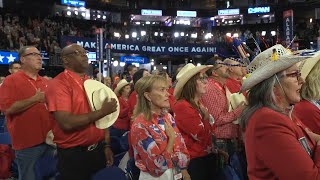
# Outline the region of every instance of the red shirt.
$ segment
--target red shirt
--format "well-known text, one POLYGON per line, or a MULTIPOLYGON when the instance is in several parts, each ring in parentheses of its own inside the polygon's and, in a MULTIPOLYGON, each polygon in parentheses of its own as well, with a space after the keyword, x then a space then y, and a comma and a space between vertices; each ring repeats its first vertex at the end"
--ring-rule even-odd
MULTIPOLYGON (((50 112, 61 111, 69 112, 76 115, 86 114, 91 112, 90 106, 88 102, 87 97, 84 90, 84 81, 88 79, 86 76, 83 80, 78 75, 70 71, 66 70, 60 74, 50 81, 46 95, 48 106, 50 112)), ((92 123, 83 128, 78 130, 66 131, 62 130, 58 123, 55 120, 53 131, 54 137, 54 141, 59 148, 68 148, 78 146, 88 146, 103 140, 104 138, 104 130, 96 128, 95 123, 92 123)))
POLYGON ((215 136, 219 139, 228 139, 237 138, 239 135, 239 126, 232 123, 234 121, 239 117, 242 111, 239 107, 234 110, 230 112, 228 112, 229 106, 228 101, 226 96, 225 87, 221 85, 213 79, 209 78, 208 81, 206 88, 206 94, 202 96, 202 101, 204 105, 208 108, 208 112, 212 115, 215 121, 214 126, 216 127, 214 133, 215 131, 215 136))
POLYGON ((160 176, 168 169, 173 168, 173 160, 176 160, 178 167, 181 168, 186 169, 189 163, 190 158, 184 140, 181 135, 179 131, 171 114, 167 113, 167 114, 163 116, 159 116, 154 113, 151 121, 146 120, 143 115, 139 115, 134 121, 132 125, 131 134, 132 144, 134 151, 135 164, 140 170, 148 173, 154 176, 160 176), (174 129, 176 136, 172 153, 170 153, 165 150, 168 142, 168 138, 165 132, 164 125, 164 120, 170 123, 174 129))
MULTIPOLYGON (((43 143, 47 137, 47 133, 51 130, 53 121, 52 117, 46 107, 45 103, 37 103, 32 106, 24 111, 19 113, 10 115, 6 115, 7 125, 8 130, 10 135, 13 147, 15 150, 19 150, 27 148, 43 143)), ((1 86, 1 92, 0 96, 1 106, 2 110, 5 111, 13 105, 17 101, 21 101, 29 98, 35 95, 37 88, 44 92, 47 88, 48 80, 39 76, 38 75, 36 80, 31 78, 22 71, 17 72, 17 73, 7 76, 5 80, 1 86)))
POLYGON ((129 108, 129 112, 128 115, 130 118, 130 120, 133 114, 134 108, 137 102, 137 96, 136 91, 133 91, 130 95, 128 99, 129 108))
POLYGON ((171 110, 172 110, 174 105, 176 101, 173 95, 174 91, 174 89, 173 88, 169 88, 168 93, 169 91, 169 95, 170 94, 168 98, 169 98, 169 102, 171 110))
POLYGON ((313 132, 317 134, 320 134, 320 110, 317 106, 310 102, 306 100, 302 100, 302 101, 294 105, 294 115, 299 119, 313 132))
POLYGON ((241 86, 241 82, 237 80, 229 78, 228 78, 226 82, 226 86, 229 90, 231 93, 238 93, 240 90, 241 86))
POLYGON ((113 127, 117 129, 128 130, 130 129, 130 117, 128 115, 129 109, 129 105, 127 101, 121 97, 118 97, 119 102, 120 106, 120 112, 118 118, 114 124, 113 123, 113 127))
POLYGON ((249 180, 274 180, 278 179, 291 180, 320 180, 320 145, 316 146, 315 143, 304 130, 305 126, 298 120, 291 120, 288 116, 274 111, 268 108, 264 107, 257 110, 250 118, 245 133, 245 146, 247 158, 249 180), (313 154, 311 158, 302 145, 301 138, 306 140, 304 144, 308 144, 313 154))
POLYGON ((199 112, 191 106, 191 104, 185 100, 179 100, 175 105, 173 109, 175 119, 177 126, 181 133, 184 139, 191 158, 191 159, 199 157, 203 157, 213 152, 213 149, 211 127, 208 120, 204 120, 199 112))

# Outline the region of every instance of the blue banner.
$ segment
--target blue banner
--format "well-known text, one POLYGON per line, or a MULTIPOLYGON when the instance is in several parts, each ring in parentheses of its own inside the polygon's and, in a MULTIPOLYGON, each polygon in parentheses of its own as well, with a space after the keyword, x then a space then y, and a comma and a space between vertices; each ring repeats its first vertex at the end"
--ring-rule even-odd
POLYGON ((147 57, 137 56, 121 56, 120 58, 120 62, 125 62, 127 64, 137 63, 141 64, 145 64, 149 63, 149 59, 147 57))
POLYGON ((0 64, 10 64, 11 62, 18 61, 18 53, 16 52, 10 52, 0 51, 0 64))
MULTIPOLYGON (((188 44, 166 43, 155 44, 149 43, 145 43, 125 41, 118 41, 104 40, 104 47, 107 47, 107 45, 111 45, 111 53, 126 53, 158 55, 213 55, 217 53, 225 52, 225 47, 220 47, 210 44, 188 44)), ((63 36, 61 39, 61 47, 63 47, 70 44, 75 43, 83 47, 87 50, 92 51, 96 51, 97 46, 96 39, 92 38, 82 38, 71 36, 63 36)))

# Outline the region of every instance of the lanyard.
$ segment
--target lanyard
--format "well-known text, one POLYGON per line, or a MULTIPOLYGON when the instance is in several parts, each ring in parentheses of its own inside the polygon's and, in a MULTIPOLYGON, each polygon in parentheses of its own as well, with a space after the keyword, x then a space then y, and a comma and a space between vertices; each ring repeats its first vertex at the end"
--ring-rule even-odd
POLYGON ((225 93, 225 89, 222 87, 224 86, 220 86, 222 85, 217 82, 213 80, 212 79, 213 84, 221 91, 225 93))
MULTIPOLYGON (((37 93, 38 89, 38 88, 34 85, 30 79, 28 79, 28 81, 34 88, 37 93)), ((47 104, 45 103, 43 103, 43 104, 48 111, 48 109, 47 104)), ((45 84, 41 81, 41 84, 42 82, 43 86, 47 87, 45 86, 47 85, 44 85, 45 84)), ((40 89, 40 88, 39 87, 39 89, 40 89)))
POLYGON ((84 90, 84 89, 82 85, 76 80, 72 77, 68 70, 65 70, 64 73, 69 76, 69 78, 73 80, 80 88, 83 92, 84 90))

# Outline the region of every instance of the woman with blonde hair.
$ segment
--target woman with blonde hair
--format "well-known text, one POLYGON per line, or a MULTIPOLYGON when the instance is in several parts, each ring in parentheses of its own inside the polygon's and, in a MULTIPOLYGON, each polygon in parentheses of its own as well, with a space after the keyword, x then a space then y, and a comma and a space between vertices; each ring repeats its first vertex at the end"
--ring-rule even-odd
POLYGON ((301 91, 301 96, 303 100, 295 105, 294 114, 313 132, 320 135, 320 60, 320 52, 317 52, 316 56, 312 58, 305 60, 302 64, 301 74, 304 79, 305 77, 305 82, 302 86, 301 91))
POLYGON ((304 80, 301 76, 297 63, 306 58, 301 52, 292 53, 280 45, 276 45, 258 54, 248 67, 252 74, 242 83, 241 92, 249 90, 248 97, 248 104, 242 114, 240 121, 240 125, 245 131, 245 145, 248 168, 248 175, 250 180, 273 180, 277 179, 284 180, 320 180, 320 136, 316 134, 306 131, 306 127, 302 124, 300 120, 292 116, 293 105, 301 100, 300 95, 300 90, 304 80))
POLYGON ((190 63, 183 67, 177 76, 177 83, 174 91, 174 95, 178 102, 174 105, 173 112, 174 112, 177 125, 184 139, 191 158, 188 168, 188 172, 193 180, 210 180, 216 178, 216 151, 214 148, 212 141, 212 137, 211 126, 209 122, 210 117, 207 109, 202 104, 200 100, 202 96, 206 93, 206 86, 208 81, 205 72, 207 70, 213 66, 198 66, 196 67, 190 63))
POLYGON ((189 155, 182 137, 175 123, 174 118, 165 110, 170 107, 168 98, 169 94, 167 91, 168 87, 167 80, 160 76, 155 75, 141 78, 135 85, 135 90, 138 96, 138 100, 134 110, 133 119, 133 123, 131 129, 131 142, 134 152, 135 165, 141 170, 139 180, 173 180, 177 178, 186 180, 191 179, 186 169, 189 162, 189 155))

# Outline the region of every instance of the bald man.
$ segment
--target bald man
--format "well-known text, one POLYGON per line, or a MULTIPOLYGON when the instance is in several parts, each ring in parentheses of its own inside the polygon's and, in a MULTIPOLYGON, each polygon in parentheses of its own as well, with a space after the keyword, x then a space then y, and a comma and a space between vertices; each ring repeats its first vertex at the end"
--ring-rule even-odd
POLYGON ((96 129, 95 122, 101 118, 116 111, 117 106, 115 98, 110 101, 106 100, 102 105, 102 109, 92 112, 89 105, 84 88, 84 81, 90 78, 85 73, 89 67, 86 52, 82 47, 76 44, 71 44, 62 49, 61 57, 65 70, 56 77, 50 81, 46 95, 49 111, 53 113, 55 121, 53 131, 54 137, 54 141, 57 145, 58 149, 58 170, 60 174, 60 179, 65 180, 75 179, 80 180, 87 180, 98 171, 107 165, 110 166, 113 164, 113 154, 110 147, 110 143, 109 130, 96 129))

